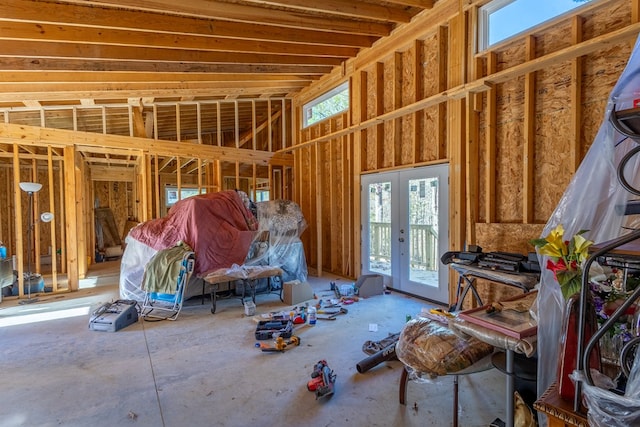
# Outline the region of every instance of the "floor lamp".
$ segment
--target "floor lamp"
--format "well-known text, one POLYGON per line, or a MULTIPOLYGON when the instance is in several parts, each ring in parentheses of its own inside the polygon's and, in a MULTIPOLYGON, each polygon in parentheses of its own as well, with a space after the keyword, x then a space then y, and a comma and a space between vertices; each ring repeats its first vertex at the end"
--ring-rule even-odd
POLYGON ((22 190, 28 193, 29 197, 29 222, 27 236, 27 248, 28 270, 28 299, 20 301, 20 304, 25 304, 37 301, 37 299, 31 299, 32 272, 31 271, 31 247, 34 224, 33 198, 35 193, 37 193, 42 188, 42 184, 33 182, 20 182, 19 185, 22 190))

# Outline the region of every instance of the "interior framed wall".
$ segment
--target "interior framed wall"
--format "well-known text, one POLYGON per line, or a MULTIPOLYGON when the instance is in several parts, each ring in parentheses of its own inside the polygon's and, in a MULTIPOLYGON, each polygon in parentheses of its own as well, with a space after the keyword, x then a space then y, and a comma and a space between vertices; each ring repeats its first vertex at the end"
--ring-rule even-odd
POLYGON ((478 8, 488 1, 461 1, 440 1, 391 36, 363 52, 344 67, 305 90, 295 98, 296 118, 302 105, 349 78, 352 86, 352 108, 346 116, 334 117, 304 129, 296 122, 297 145, 289 149, 296 157, 296 168, 313 172, 296 177, 297 198, 306 216, 312 218, 319 229, 305 237, 310 250, 309 265, 317 270, 355 277, 359 274, 359 203, 352 190, 359 188, 359 174, 418 166, 447 159, 450 165, 450 232, 451 250, 461 250, 474 243, 488 250, 533 252, 528 240, 537 237, 588 149, 603 119, 607 98, 628 59, 639 30, 637 0, 595 1, 479 53, 476 49, 478 8), (354 177, 344 181, 336 180, 347 158, 354 177), (341 207, 346 194, 350 206, 341 207))

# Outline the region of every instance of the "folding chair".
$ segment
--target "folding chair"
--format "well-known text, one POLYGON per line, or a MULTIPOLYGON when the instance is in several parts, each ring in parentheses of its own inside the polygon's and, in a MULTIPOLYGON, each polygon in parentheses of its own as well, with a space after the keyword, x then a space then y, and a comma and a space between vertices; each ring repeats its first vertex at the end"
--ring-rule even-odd
POLYGON ((195 260, 195 253, 191 251, 184 253, 181 263, 181 267, 177 279, 175 293, 145 292, 145 297, 142 305, 141 316, 144 318, 151 318, 172 320, 176 320, 182 308, 184 292, 193 271, 195 260))

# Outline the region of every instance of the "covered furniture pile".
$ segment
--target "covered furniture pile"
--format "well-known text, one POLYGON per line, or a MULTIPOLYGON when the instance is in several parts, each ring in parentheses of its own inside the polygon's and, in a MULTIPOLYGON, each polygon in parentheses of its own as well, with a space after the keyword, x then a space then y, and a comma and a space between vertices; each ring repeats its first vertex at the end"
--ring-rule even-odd
POLYGON ((307 280, 307 267, 300 235, 307 226, 298 205, 292 201, 282 200, 252 203, 244 193, 231 190, 191 197, 177 202, 165 217, 144 222, 131 229, 125 241, 126 245, 121 264, 120 283, 120 298, 140 301, 144 301, 143 277, 147 266, 158 252, 172 248, 180 242, 186 243, 196 253, 193 273, 184 290, 184 300, 206 293, 206 283, 203 278, 215 272, 222 274, 226 270, 247 270, 250 265, 257 271, 267 268, 282 280, 307 280))

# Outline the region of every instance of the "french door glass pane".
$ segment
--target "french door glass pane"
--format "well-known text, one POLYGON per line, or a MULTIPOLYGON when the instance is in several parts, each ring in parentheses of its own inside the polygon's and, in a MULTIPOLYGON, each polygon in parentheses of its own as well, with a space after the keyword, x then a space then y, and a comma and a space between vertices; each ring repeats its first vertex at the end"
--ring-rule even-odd
POLYGON ((438 286, 438 177, 408 180, 409 206, 409 233, 408 240, 409 246, 410 280, 419 283, 427 285, 438 286))
POLYGON ((368 188, 369 202, 369 271, 387 275, 391 275, 391 193, 392 189, 391 182, 380 182, 378 183, 369 184, 368 188))

